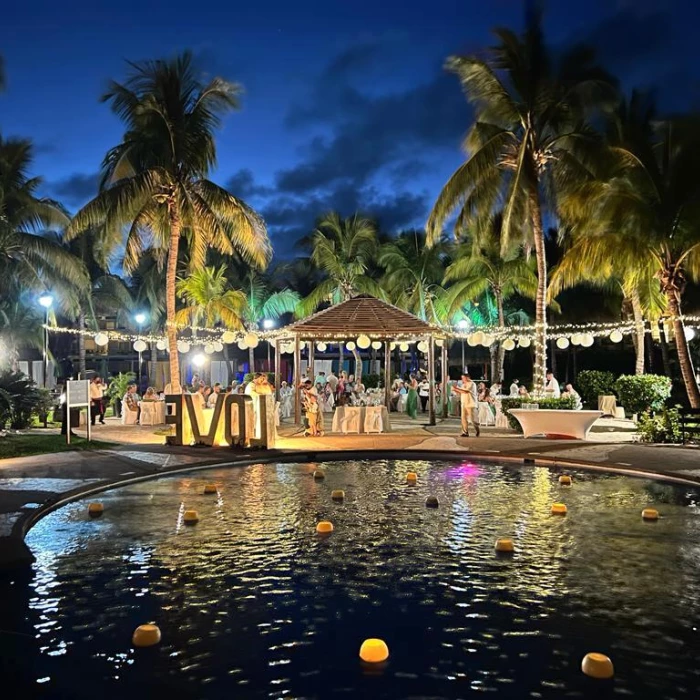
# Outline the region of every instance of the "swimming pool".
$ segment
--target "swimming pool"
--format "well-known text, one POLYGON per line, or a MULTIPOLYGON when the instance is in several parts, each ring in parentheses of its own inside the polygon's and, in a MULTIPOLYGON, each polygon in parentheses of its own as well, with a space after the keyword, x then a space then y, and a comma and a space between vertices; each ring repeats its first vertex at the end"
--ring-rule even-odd
POLYGON ((685 698, 700 687, 696 653, 700 645, 700 515, 694 490, 624 476, 573 471, 573 487, 560 487, 557 472, 546 468, 473 462, 376 460, 326 463, 276 464, 191 472, 113 490, 67 506, 45 517, 26 538, 37 559, 18 620, 28 661, 22 671, 24 681, 47 697, 170 698, 258 697, 263 698, 459 698, 489 694, 505 698, 611 697, 622 693, 634 697, 685 698), (613 681, 594 681, 580 673, 581 658, 592 650, 610 655, 617 671, 613 681), (370 636, 387 640, 391 656, 382 668, 366 667, 358 658, 360 643, 370 636), (148 649, 133 649, 130 636, 137 625, 153 620, 162 629, 162 644, 148 649), (497 537, 512 537, 517 548, 513 557, 496 556, 493 545, 497 537), (646 506, 658 507, 663 517, 656 523, 643 522, 639 513, 646 506), (87 518, 88 500, 103 502, 106 511, 100 519, 87 518), (182 523, 184 508, 196 508, 201 521, 193 528, 182 523), (318 537, 314 526, 324 518, 335 524, 332 536, 318 537), (550 513, 554 501, 568 504, 565 518, 550 513), (343 503, 330 499, 334 488, 346 491, 343 503), (439 508, 424 507, 428 495, 438 496, 439 508), (405 483, 408 470, 419 474, 415 487, 405 483), (203 495, 204 484, 216 483, 218 494, 203 495), (323 481, 312 476, 319 467, 326 472, 323 481))

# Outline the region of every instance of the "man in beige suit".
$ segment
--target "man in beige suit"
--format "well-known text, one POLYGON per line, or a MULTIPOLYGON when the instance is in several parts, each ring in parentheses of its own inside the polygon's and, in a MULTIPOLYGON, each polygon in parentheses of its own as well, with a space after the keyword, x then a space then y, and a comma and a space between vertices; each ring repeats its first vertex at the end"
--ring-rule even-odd
POLYGON ((469 421, 473 424, 475 429, 476 437, 480 437, 480 430, 478 418, 478 396, 477 387, 468 374, 462 374, 462 387, 453 387, 453 390, 460 394, 462 437, 469 437, 469 421))

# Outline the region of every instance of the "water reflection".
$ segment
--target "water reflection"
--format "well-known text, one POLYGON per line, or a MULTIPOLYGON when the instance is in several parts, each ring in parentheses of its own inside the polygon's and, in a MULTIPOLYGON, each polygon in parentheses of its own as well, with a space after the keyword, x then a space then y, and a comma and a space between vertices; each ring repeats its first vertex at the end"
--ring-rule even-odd
POLYGON ((255 466, 246 468, 192 473, 115 490, 104 495, 105 516, 89 521, 84 502, 73 504, 43 519, 27 538, 37 557, 28 613, 39 650, 32 681, 73 698, 76 684, 99 683, 107 698, 171 689, 176 697, 218 697, 227 693, 249 697, 464 697, 489 690, 503 697, 586 697, 592 690, 577 669, 584 652, 600 649, 613 657, 618 676, 612 685, 596 686, 596 696, 622 692, 640 697, 652 692, 663 698, 685 697, 700 685, 691 649, 697 648, 700 525, 695 492, 626 477, 575 473, 574 487, 563 489, 549 469, 456 462, 383 461, 255 466), (391 650, 390 663, 378 673, 367 674, 356 659, 361 640, 371 635, 386 638, 391 650), (163 643, 155 649, 134 651, 129 644, 134 626, 156 620, 163 632, 163 643), (511 559, 495 558, 492 545, 497 537, 513 537, 517 550, 511 559), (196 508, 201 520, 195 528, 178 526, 183 508, 196 508), (643 523, 640 510, 653 503, 665 516, 658 523, 643 523), (331 519, 336 529, 330 538, 317 538, 314 526, 319 519, 331 519), (567 517, 550 516, 552 501, 567 503, 567 517), (346 501, 337 504, 330 499, 332 489, 345 489, 346 501), (217 483, 218 495, 203 495, 204 481, 217 483), (428 494, 439 497, 439 509, 425 509, 428 494), (404 483, 407 470, 419 473, 415 487, 404 483), (327 472, 323 482, 312 479, 317 465, 327 472))

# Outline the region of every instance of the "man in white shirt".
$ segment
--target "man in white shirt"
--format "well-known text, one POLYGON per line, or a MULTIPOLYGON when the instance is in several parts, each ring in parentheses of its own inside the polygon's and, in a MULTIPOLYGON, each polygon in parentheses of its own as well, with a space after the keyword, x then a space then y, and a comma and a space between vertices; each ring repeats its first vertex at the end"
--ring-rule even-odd
POLYGON ((516 379, 514 379, 510 386, 509 392, 509 396, 512 398, 517 398, 519 395, 519 381, 516 377, 516 379))
POLYGON ((490 397, 494 399, 495 399, 500 395, 501 391, 501 386, 502 386, 500 382, 494 382, 491 386, 489 392, 490 397))
POLYGON ((477 438, 480 434, 480 429, 478 417, 478 394, 477 387, 468 374, 462 374, 461 387, 454 387, 453 390, 460 395, 461 415, 462 437, 469 437, 469 421, 473 424, 477 438))
POLYGON ((104 425, 105 409, 104 403, 105 387, 100 376, 95 376, 89 385, 91 405, 91 425, 94 426, 97 416, 99 416, 100 423, 104 425))
POLYGON ((217 382, 214 386, 212 391, 207 400, 207 404, 209 408, 215 407, 218 397, 221 392, 221 384, 217 382))
POLYGON ((560 386, 558 382, 551 371, 546 372, 545 396, 548 398, 560 398, 561 393, 560 386))
POLYGON ((332 370, 331 371, 327 378, 327 382, 330 386, 331 391, 335 396, 339 379, 332 370))
POLYGON ((574 398, 574 410, 582 410, 582 402, 581 398, 579 394, 573 387, 571 383, 565 385, 565 390, 562 394, 562 396, 570 396, 574 398))

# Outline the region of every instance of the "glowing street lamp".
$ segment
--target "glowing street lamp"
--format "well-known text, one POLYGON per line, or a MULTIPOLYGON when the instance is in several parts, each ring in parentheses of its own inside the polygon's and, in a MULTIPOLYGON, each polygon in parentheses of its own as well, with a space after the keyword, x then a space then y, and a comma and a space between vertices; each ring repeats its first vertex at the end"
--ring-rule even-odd
POLYGON ((203 367, 206 361, 206 356, 201 353, 196 353, 192 358, 192 363, 198 368, 203 367))
POLYGON ((52 294, 45 293, 39 297, 39 303, 45 310, 44 346, 43 351, 43 386, 45 389, 47 385, 48 363, 48 332, 49 312, 54 300, 52 294))
MULTIPOLYGON (((265 330, 270 330, 275 327, 275 321, 271 319, 264 319, 262 325, 265 330)), ((267 363, 268 371, 271 371, 271 344, 269 340, 267 340, 267 363)))

